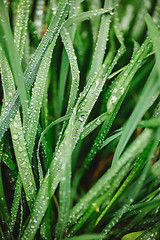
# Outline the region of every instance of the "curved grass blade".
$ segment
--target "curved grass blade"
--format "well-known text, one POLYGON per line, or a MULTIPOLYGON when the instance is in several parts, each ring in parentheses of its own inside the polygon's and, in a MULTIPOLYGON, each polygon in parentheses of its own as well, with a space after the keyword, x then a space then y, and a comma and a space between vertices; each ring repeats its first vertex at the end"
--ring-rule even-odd
POLYGON ((112 166, 116 163, 121 154, 125 147, 128 141, 136 127, 136 126, 146 111, 148 107, 148 106, 152 100, 153 96, 157 95, 159 94, 158 90, 157 77, 157 69, 154 67, 146 83, 140 98, 137 104, 128 121, 123 131, 122 135, 115 152, 112 162, 112 166))
POLYGON ((105 9, 96 9, 98 10, 93 10, 81 13, 75 16, 73 16, 67 19, 67 20, 64 25, 65 28, 67 28, 74 23, 78 23, 83 21, 88 20, 93 17, 102 15, 108 13, 110 13, 112 9, 109 10, 105 9))
POLYGON ((7 60, 10 66, 20 95, 20 99, 22 104, 23 112, 24 119, 26 119, 27 113, 27 94, 26 87, 22 70, 20 63, 20 60, 14 44, 14 42, 11 30, 9 23, 7 14, 5 6, 3 2, 4 1, 0 1, 0 31, 1 29, 0 41, 1 45, 7 60))
POLYGON ((103 230, 103 231, 106 235, 110 230, 117 222, 122 215, 126 212, 130 205, 134 202, 143 186, 143 184, 147 177, 151 165, 151 161, 153 158, 156 151, 158 145, 159 139, 160 127, 156 133, 155 139, 154 137, 147 147, 141 155, 136 164, 132 170, 129 175, 120 187, 110 202, 99 217, 96 222, 96 224, 97 224, 112 205, 118 196, 122 193, 129 183, 131 181, 140 173, 141 169, 145 166, 141 174, 132 187, 131 191, 129 194, 129 199, 128 197, 125 203, 125 207, 123 211, 119 210, 115 213, 114 220, 112 219, 111 223, 107 224, 107 225, 103 230), (120 216, 119 214, 120 211, 120 216))
MULTIPOLYGON (((51 22, 51 23, 47 31, 37 49, 28 66, 24 74, 26 85, 27 88, 29 91, 34 81, 41 61, 44 54, 48 47, 51 43, 53 38, 58 35, 62 26, 64 22, 64 20, 68 11, 68 1, 66 0, 62 0, 57 11, 55 16, 51 22)), ((0 119, 0 139, 1 139, 4 133, 8 128, 17 111, 17 110, 20 105, 20 103, 19 94, 17 90, 2 113, 0 119)))
POLYGON ((68 149, 68 145, 67 138, 68 140, 68 135, 72 134, 73 128, 73 124, 76 111, 75 113, 75 110, 70 119, 69 124, 66 130, 65 129, 64 137, 60 145, 56 150, 54 157, 47 172, 39 190, 32 212, 29 222, 26 228, 22 237, 22 239, 33 239, 38 228, 47 209, 49 202, 50 199, 53 195, 55 190, 63 175, 62 166, 67 163, 67 156, 69 159, 73 150, 73 142, 70 142, 71 145, 68 149))

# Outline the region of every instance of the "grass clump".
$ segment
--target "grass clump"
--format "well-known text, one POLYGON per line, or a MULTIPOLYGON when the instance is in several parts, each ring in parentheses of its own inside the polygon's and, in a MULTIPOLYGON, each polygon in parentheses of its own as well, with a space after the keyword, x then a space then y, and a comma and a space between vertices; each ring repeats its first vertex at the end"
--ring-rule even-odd
POLYGON ((159 103, 160 77, 159 67, 160 61, 159 49, 160 37, 159 24, 160 10, 160 1, 135 1, 89 1, 70 0, 52 1, 14 0, 10 1, 0 1, 0 54, 1 88, 0 145, 0 235, 2 239, 85 239, 145 239, 159 239, 159 216, 160 184, 159 173, 160 169, 159 150, 160 122, 160 107, 159 103))

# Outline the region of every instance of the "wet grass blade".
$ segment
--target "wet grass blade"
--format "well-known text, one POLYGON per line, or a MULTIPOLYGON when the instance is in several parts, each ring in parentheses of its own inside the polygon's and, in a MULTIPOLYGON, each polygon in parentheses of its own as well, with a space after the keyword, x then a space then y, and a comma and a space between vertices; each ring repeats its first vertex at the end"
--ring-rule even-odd
POLYGON ((36 78, 33 89, 32 90, 32 96, 30 101, 30 105, 28 109, 27 122, 25 128, 25 138, 26 140, 29 157, 31 158, 33 149, 34 148, 36 133, 37 132, 36 130, 38 126, 40 110, 42 105, 47 76, 50 65, 52 54, 55 45, 55 41, 57 37, 58 36, 56 36, 52 43, 48 48, 44 55, 38 70, 36 78))
POLYGON ((29 15, 30 10, 31 0, 23 1, 25 0, 20 0, 20 1, 17 7, 17 14, 15 26, 14 35, 14 39, 16 43, 17 49, 19 53, 19 56, 21 62, 24 52, 24 48, 26 40, 27 30, 26 32, 27 28, 29 15))
POLYGON ((79 83, 79 70, 77 62, 76 57, 72 43, 71 39, 68 32, 67 31, 65 27, 63 27, 63 29, 61 31, 61 35, 64 46, 67 53, 71 69, 72 78, 72 82, 71 87, 70 94, 69 98, 68 103, 67 113, 70 113, 74 106, 77 95, 79 83))
POLYGON ((76 16, 75 16, 68 18, 69 19, 65 22, 64 27, 66 28, 73 24, 74 23, 80 23, 80 22, 88 20, 93 17, 102 15, 107 13, 111 13, 109 12, 113 9, 108 10, 106 9, 99 9, 97 10, 93 10, 81 13, 76 16))
POLYGON ((157 74, 157 69, 154 67, 147 82, 141 95, 140 99, 137 104, 126 125, 124 129, 120 140, 116 149, 116 151, 113 158, 112 165, 114 165, 118 160, 132 134, 136 127, 139 121, 143 116, 147 109, 149 105, 152 100, 153 96, 158 95, 159 91, 158 93, 157 74))

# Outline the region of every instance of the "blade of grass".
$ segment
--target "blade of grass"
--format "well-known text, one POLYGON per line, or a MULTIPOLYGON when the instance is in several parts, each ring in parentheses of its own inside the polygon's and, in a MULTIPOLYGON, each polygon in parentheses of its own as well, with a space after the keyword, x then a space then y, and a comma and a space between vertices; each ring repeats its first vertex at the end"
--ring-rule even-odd
POLYGON ((38 125, 39 119, 40 110, 42 105, 42 101, 43 99, 45 86, 48 72, 50 65, 52 54, 55 45, 55 41, 57 37, 57 35, 55 38, 48 48, 44 55, 38 70, 36 78, 33 89, 32 90, 32 96, 30 101, 30 105, 28 109, 27 120, 27 122, 25 128, 25 138, 26 140, 29 157, 31 158, 33 149, 34 148, 36 133, 37 132, 36 130, 38 125))
MULTIPOLYGON (((60 240, 62 239, 64 231, 66 227, 67 222, 69 213, 71 196, 71 162, 72 144, 72 129, 70 129, 66 132, 68 132, 67 138, 65 142, 66 146, 67 148, 68 146, 68 152, 66 152, 66 156, 65 156, 67 160, 62 166, 62 170, 60 171, 64 171, 61 180, 60 184, 59 197, 60 195, 59 202, 59 208, 58 221, 56 225, 55 234, 55 239, 60 240)), ((73 127, 75 119, 73 117, 73 119, 71 123, 71 127, 73 127)))
MULTIPOLYGON (((64 46, 62 53, 62 58, 60 72, 59 82, 58 91, 58 100, 59 106, 57 110, 57 116, 60 117, 62 112, 62 108, 65 92, 65 88, 67 80, 68 71, 69 67, 69 54, 67 57, 67 53, 64 46)), ((77 13, 79 9, 79 2, 77 1, 75 2, 73 1, 70 9, 69 18, 76 14, 78 14, 77 13)), ((70 38, 72 42, 74 41, 76 27, 74 23, 69 29, 66 30, 69 32, 69 41, 70 43, 70 38)), ((74 54, 74 50, 72 50, 72 54, 74 54)), ((75 67, 78 69, 78 66, 75 67)), ((72 46, 72 44, 69 45, 72 46)), ((65 22, 64 25, 65 27, 65 22)), ((72 49, 72 47, 70 48, 72 49)))
POLYGON ((108 13, 110 13, 112 9, 106 10, 108 9, 96 9, 98 10, 93 10, 84 12, 72 17, 68 18, 64 25, 65 28, 67 28, 74 23, 74 24, 76 23, 80 23, 80 22, 88 20, 93 17, 102 15, 108 13))
POLYGON ((139 122, 138 126, 141 127, 153 127, 154 128, 160 126, 160 118, 155 118, 157 119, 154 118, 152 118, 148 120, 143 120, 139 122))
POLYGON ((76 57, 72 43, 72 41, 65 27, 63 27, 63 29, 61 31, 61 37, 66 51, 68 56, 69 61, 71 68, 72 78, 72 82, 71 87, 70 94, 68 102, 67 113, 70 113, 72 110, 76 100, 79 83, 79 70, 77 62, 76 57))
POLYGON ((112 166, 118 161, 118 157, 119 158, 127 143, 136 127, 136 126, 146 111, 148 106, 152 100, 152 99, 155 94, 157 95, 159 94, 158 90, 157 77, 157 69, 154 67, 146 83, 142 93, 140 99, 137 104, 128 121, 123 131, 122 135, 115 152, 112 162, 112 166))
MULTIPOLYGON (((108 41, 108 36, 110 25, 111 19, 111 15, 107 15, 109 14, 102 16, 99 33, 98 35, 98 39, 96 45, 96 47, 94 51, 92 63, 90 71, 88 77, 88 82, 94 75, 94 74, 96 75, 98 71, 102 64, 106 47, 107 39, 108 41)), ((112 1, 105 1, 104 4, 104 9, 110 9, 112 6, 112 1)))
POLYGON ((20 0, 18 5, 17 8, 17 14, 15 26, 14 35, 14 40, 16 44, 18 52, 19 52, 19 57, 21 62, 23 56, 25 43, 26 41, 27 29, 28 21, 30 10, 31 0, 25 0, 27 1, 21 0, 20 0))

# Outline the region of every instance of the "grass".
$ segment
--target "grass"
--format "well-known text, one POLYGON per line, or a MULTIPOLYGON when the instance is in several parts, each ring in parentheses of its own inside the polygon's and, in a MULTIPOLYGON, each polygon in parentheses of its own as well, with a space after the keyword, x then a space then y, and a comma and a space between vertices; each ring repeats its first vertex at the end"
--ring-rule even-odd
POLYGON ((159 173, 160 169, 159 148, 160 124, 160 106, 159 102, 160 84, 160 51, 159 47, 160 39, 159 25, 160 21, 160 1, 128 1, 112 0, 107 1, 37 0, 13 0, 11 1, 0 1, 0 63, 1 77, 0 156, 0 238, 5 240, 12 239, 68 239, 72 240, 107 239, 135 240, 159 239, 160 231, 159 217, 160 183, 159 173))

